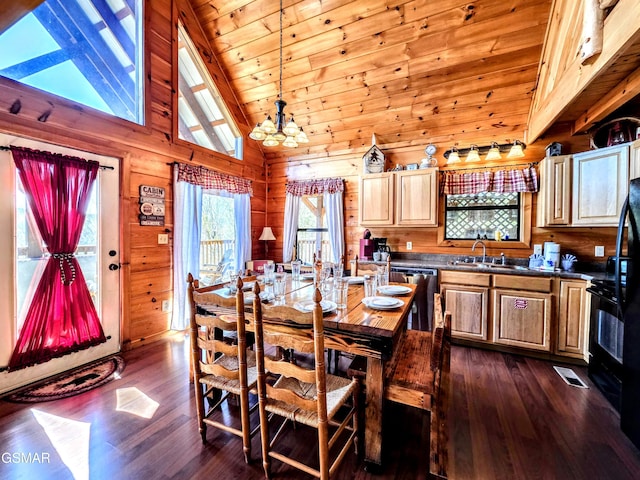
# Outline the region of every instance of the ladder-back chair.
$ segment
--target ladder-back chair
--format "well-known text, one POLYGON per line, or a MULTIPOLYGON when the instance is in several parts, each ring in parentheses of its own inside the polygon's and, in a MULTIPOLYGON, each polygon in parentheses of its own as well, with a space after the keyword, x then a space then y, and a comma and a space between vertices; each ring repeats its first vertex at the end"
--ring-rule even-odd
POLYGON ((198 281, 189 273, 188 280, 188 293, 191 305, 191 344, 196 406, 199 431, 204 443, 206 439, 206 429, 208 425, 234 434, 242 438, 245 461, 249 463, 251 456, 251 438, 259 429, 258 425, 251 431, 250 415, 257 405, 251 408, 249 402, 249 391, 256 389, 257 375, 256 361, 254 352, 247 349, 245 326, 245 307, 242 278, 237 279, 235 295, 224 295, 225 289, 209 287, 198 289, 198 281), (236 395, 240 401, 240 428, 226 424, 213 418, 214 414, 230 395, 236 395), (231 343, 224 340, 222 332, 234 332, 238 335, 236 341, 231 343))
MULTIPOLYGON (((323 316, 320 291, 316 288, 313 295, 314 304, 312 312, 302 312, 290 306, 262 304, 259 299, 259 285, 254 286, 254 318, 258 372, 258 386, 263 462, 266 478, 271 478, 271 459, 274 458, 323 480, 330 478, 352 444, 357 445, 358 417, 357 413, 358 381, 327 374, 325 366, 323 316), (289 422, 304 424, 317 430, 319 459, 317 466, 310 466, 275 449, 276 443, 289 422), (265 355, 264 342, 275 346, 313 355, 314 365, 308 368, 265 355), (269 413, 272 417, 279 416, 284 419, 273 437, 270 436, 269 413), (330 457, 329 450, 340 438, 344 441, 335 456, 330 457), (335 416, 342 407, 346 413, 339 422, 335 416), (275 383, 267 382, 267 376, 278 378, 275 383), (299 325, 292 329, 291 323, 299 325)), ((296 431, 288 431, 289 435, 296 431)))
POLYGON ((449 312, 443 313, 441 296, 438 292, 434 296, 434 327, 432 332, 413 330, 406 330, 400 343, 396 349, 385 375, 385 399, 391 401, 430 412, 430 450, 429 473, 431 478, 447 478, 448 442, 447 412, 449 404, 451 316, 449 312), (429 367, 424 369, 425 361, 429 367))

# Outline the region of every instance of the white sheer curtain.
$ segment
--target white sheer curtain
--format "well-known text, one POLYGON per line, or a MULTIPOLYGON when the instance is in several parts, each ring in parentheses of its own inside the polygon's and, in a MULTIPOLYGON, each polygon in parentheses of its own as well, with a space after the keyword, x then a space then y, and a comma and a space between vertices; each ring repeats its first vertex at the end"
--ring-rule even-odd
POLYGON ((251 217, 250 194, 233 194, 234 203, 235 227, 235 271, 244 270, 247 261, 251 259, 251 217))
POLYGON ((343 202, 343 191, 337 191, 334 193, 325 192, 323 195, 323 202, 326 214, 326 225, 328 229, 329 242, 333 252, 333 263, 339 263, 344 253, 344 225, 343 202))
POLYGON ((201 229, 202 217, 202 187, 183 181, 178 181, 178 165, 174 165, 174 177, 173 184, 174 200, 173 204, 174 228, 173 263, 173 310, 171 322, 171 330, 184 330, 188 326, 190 313, 186 297, 187 293, 187 276, 190 272, 195 278, 199 278, 201 229))
POLYGON ((292 260, 294 247, 296 240, 298 225, 298 219, 301 197, 288 192, 287 191, 285 199, 284 222, 283 256, 283 262, 288 262, 292 260))

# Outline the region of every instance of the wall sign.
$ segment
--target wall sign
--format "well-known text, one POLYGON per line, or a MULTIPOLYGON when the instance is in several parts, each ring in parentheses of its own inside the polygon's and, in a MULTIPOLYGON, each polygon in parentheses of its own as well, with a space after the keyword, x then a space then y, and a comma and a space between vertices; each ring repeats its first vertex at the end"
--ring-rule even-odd
POLYGON ((145 185, 140 185, 139 189, 140 197, 139 201, 140 207, 139 221, 141 226, 164 226, 165 210, 165 188, 145 185))

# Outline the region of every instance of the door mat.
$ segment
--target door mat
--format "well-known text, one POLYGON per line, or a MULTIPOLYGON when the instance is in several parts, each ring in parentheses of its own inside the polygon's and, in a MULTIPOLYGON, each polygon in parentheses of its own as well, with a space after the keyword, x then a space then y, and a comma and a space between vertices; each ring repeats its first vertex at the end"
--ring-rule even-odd
POLYGON ((62 374, 35 384, 10 394, 3 398, 7 401, 21 403, 32 403, 56 400, 80 394, 105 384, 124 371, 125 363, 121 356, 113 356, 62 374))
POLYGON ((554 370, 560 375, 567 384, 580 388, 589 388, 579 377, 572 369, 564 367, 554 366, 554 370))

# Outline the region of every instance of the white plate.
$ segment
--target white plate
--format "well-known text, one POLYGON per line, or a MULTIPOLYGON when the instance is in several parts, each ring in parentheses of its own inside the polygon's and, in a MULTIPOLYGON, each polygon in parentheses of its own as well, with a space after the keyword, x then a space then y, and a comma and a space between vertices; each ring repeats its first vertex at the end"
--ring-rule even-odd
POLYGON ((254 284, 255 286, 255 281, 249 281, 245 283, 243 283, 243 291, 246 291, 253 290, 254 284))
POLYGON ((404 305, 404 301, 394 298, 374 296, 375 297, 365 297, 362 301, 366 306, 373 309, 384 310, 389 310, 393 309, 398 308, 404 305))
POLYGON ((406 294, 411 292, 411 288, 405 286, 397 285, 385 285, 377 287, 377 291, 385 295, 401 295, 406 294))
MULTIPOLYGON (((303 302, 298 302, 293 306, 297 309, 304 312, 310 312, 313 310, 315 303, 312 301, 305 301, 303 302)), ((337 305, 333 301, 325 300, 321 300, 321 305, 323 313, 331 312, 337 309, 337 305)))
POLYGON ((313 273, 301 273, 301 278, 307 280, 312 280, 315 278, 315 274, 313 273))
MULTIPOLYGON (((275 297, 273 293, 262 291, 264 292, 260 292, 260 298, 264 301, 270 301, 274 300, 275 297)), ((256 295, 252 292, 247 292, 244 296, 244 302, 247 306, 248 305, 252 304, 255 296, 256 295)))
POLYGON ((349 284, 363 284, 364 282, 364 277, 362 276, 351 276, 345 278, 347 279, 349 284))

